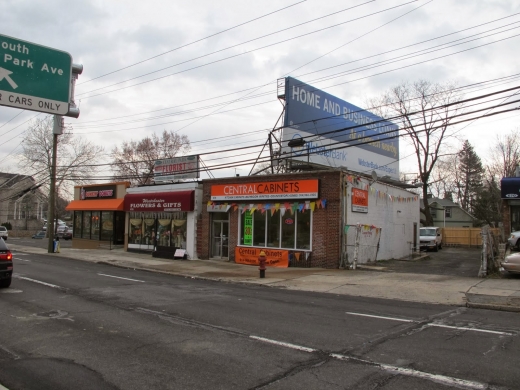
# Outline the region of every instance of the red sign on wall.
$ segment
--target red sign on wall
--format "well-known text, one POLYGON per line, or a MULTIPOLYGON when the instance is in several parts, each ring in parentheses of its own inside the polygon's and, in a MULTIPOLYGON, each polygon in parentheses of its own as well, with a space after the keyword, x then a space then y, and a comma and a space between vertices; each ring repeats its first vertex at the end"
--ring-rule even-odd
POLYGON ((352 188, 352 211, 355 212, 359 212, 368 213, 368 191, 355 188, 352 188))

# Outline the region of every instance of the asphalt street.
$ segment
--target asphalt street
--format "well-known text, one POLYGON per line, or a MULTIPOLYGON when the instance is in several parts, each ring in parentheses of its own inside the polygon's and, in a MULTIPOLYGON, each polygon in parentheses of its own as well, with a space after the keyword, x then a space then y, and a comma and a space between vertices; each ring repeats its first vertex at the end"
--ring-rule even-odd
POLYGON ((10 389, 221 389, 346 389, 383 389, 516 388, 520 378, 515 362, 520 351, 518 314, 449 306, 278 289, 180 277, 49 256, 15 252, 15 277, 12 288, 0 291, 0 322, 3 330, 0 334, 0 383, 10 389))

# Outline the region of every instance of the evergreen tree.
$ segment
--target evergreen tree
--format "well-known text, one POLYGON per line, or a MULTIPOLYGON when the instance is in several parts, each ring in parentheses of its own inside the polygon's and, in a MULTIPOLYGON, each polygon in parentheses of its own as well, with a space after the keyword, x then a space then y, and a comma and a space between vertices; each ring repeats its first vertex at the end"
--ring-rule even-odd
POLYGON ((460 180, 456 183, 458 199, 461 207, 465 210, 471 213, 474 213, 478 194, 481 193, 484 170, 481 160, 467 139, 464 143, 462 148, 458 154, 459 162, 459 176, 460 180))
POLYGON ((501 192, 499 182, 498 184, 492 175, 486 182, 486 184, 482 187, 474 207, 474 216, 479 220, 481 224, 488 224, 496 227, 502 220, 502 207, 501 192))

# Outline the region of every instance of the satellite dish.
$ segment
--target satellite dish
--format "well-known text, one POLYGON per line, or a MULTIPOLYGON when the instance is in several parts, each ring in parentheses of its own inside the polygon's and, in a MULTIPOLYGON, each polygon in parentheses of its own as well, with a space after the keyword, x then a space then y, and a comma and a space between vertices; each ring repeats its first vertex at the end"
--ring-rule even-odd
POLYGON ((372 178, 374 182, 377 181, 378 177, 376 172, 373 170, 371 174, 372 178))

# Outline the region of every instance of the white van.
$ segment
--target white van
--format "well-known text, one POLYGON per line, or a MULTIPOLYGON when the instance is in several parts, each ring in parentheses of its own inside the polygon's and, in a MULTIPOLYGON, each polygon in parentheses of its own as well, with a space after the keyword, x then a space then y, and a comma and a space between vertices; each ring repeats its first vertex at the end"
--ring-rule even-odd
POLYGON ((442 237, 441 228, 437 227, 420 227, 420 249, 432 249, 437 252, 440 249, 442 249, 442 237))

